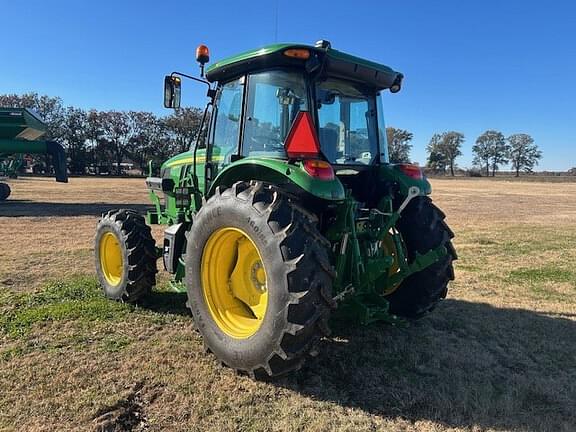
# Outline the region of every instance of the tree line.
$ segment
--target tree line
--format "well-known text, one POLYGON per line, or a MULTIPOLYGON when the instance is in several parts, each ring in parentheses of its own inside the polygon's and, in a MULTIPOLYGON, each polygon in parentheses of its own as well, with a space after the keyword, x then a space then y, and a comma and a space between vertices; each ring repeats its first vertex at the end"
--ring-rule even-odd
MULTIPOLYGON (((509 163, 517 178, 522 171, 531 173, 542 157, 542 153, 530 135, 522 133, 514 134, 506 137, 501 132, 494 130, 487 130, 477 138, 472 148, 474 156, 473 165, 489 176, 495 176, 496 171, 509 163)), ((426 165, 428 169, 437 174, 446 174, 455 175, 456 159, 462 155, 462 146, 466 138, 462 133, 454 131, 433 134, 427 147, 428 156, 426 165)), ((387 131, 387 135, 391 162, 400 163, 410 161, 411 141, 414 135, 406 130, 389 127, 387 131)))
POLYGON ((47 125, 46 139, 54 140, 62 144, 66 149, 69 161, 69 169, 72 174, 80 174, 105 172, 123 175, 123 163, 127 160, 132 161, 137 168, 144 171, 149 160, 159 164, 171 156, 188 150, 195 139, 204 112, 197 108, 182 108, 165 117, 160 117, 153 113, 142 111, 99 111, 94 109, 88 110, 64 105, 59 97, 41 96, 36 93, 28 93, 23 95, 9 94, 0 96, 0 107, 22 107, 34 109, 47 125))
MULTIPOLYGON (((100 111, 93 109, 87 110, 63 104, 61 98, 29 93, 21 95, 11 94, 0 95, 0 107, 24 107, 34 109, 48 125, 46 138, 60 142, 67 150, 69 161, 69 169, 72 174, 107 172, 123 175, 123 163, 127 160, 131 161, 143 172, 149 159, 158 165, 171 156, 188 150, 196 138, 203 114, 199 108, 181 108, 164 117, 146 111, 100 111)), ((488 175, 494 175, 503 165, 510 164, 517 177, 521 171, 531 172, 543 155, 530 135, 520 133, 505 137, 500 131, 488 130, 477 138, 473 147, 474 165, 488 175)), ((427 168, 435 173, 455 175, 456 161, 462 154, 462 148, 465 138, 461 132, 449 131, 433 135, 427 147, 427 168)), ((390 160, 395 163, 410 162, 413 134, 406 130, 389 127, 387 132, 390 160)))

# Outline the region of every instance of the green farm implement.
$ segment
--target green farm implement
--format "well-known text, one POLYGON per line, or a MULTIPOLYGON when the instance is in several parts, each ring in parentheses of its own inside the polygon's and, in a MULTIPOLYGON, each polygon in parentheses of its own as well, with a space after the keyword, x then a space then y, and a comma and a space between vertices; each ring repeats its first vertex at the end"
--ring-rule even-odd
MULTIPOLYGON (((33 111, 22 108, 0 108, 0 180, 5 180, 9 178, 16 178, 24 160, 24 155, 37 154, 46 154, 51 155, 57 182, 67 182, 66 158, 64 150, 61 145, 53 141, 41 140, 46 131, 46 126, 42 121, 33 111)), ((0 181, 0 201, 7 199, 11 192, 9 185, 0 181)))
POLYGON ((187 304, 208 350, 230 367, 256 377, 279 376, 299 369, 320 338, 330 333, 330 316, 366 325, 376 321, 395 322, 404 318, 418 318, 430 312, 446 295, 456 255, 444 214, 431 203, 431 186, 417 165, 389 163, 381 96, 387 90, 396 94, 401 88, 403 76, 391 68, 335 50, 325 40, 313 45, 276 44, 216 62, 203 73, 209 50, 201 44, 196 53, 202 68, 201 78, 175 72, 165 78, 164 103, 167 108, 180 108, 181 79, 188 78, 206 84, 208 101, 202 125, 193 148, 164 162, 155 177, 152 165, 146 181, 154 208, 144 217, 126 209, 104 213, 97 227, 95 254, 97 274, 107 297, 134 303, 155 285, 158 258, 173 276, 172 287, 187 292, 187 304), (162 247, 157 247, 151 235, 150 224, 166 225, 162 247))

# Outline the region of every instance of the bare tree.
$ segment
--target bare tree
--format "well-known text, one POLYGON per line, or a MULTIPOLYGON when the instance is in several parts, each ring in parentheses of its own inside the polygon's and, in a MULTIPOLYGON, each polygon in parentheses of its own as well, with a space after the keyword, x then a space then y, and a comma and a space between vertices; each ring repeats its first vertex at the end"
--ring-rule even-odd
POLYGON ((191 146, 196 138, 201 122, 203 114, 202 110, 195 108, 180 108, 174 112, 165 119, 165 123, 171 136, 175 143, 177 151, 181 153, 190 150, 191 146))
POLYGON ((508 156, 517 177, 518 177, 521 170, 528 172, 532 172, 532 170, 538 163, 542 157, 542 153, 538 148, 531 136, 527 134, 515 134, 508 137, 509 149, 508 156))
POLYGON ((504 135, 500 132, 493 130, 488 130, 478 137, 475 144, 472 148, 475 155, 473 163, 486 168, 486 175, 490 176, 490 169, 492 169, 492 176, 495 176, 495 172, 499 169, 500 165, 508 163, 507 154, 508 156, 508 146, 504 135))
POLYGON ((178 152, 180 146, 173 141, 169 135, 169 130, 166 124, 166 120, 158 117, 152 113, 148 112, 129 112, 128 115, 130 121, 131 137, 127 147, 130 157, 139 164, 141 170, 144 171, 146 162, 152 159, 155 163, 161 162, 172 155, 178 152))
POLYGON ((107 141, 113 150, 116 167, 116 175, 122 175, 122 163, 127 151, 127 146, 131 137, 131 133, 128 116, 125 112, 110 111, 100 113, 100 117, 101 138, 107 141))
POLYGON ((79 174, 84 174, 87 160, 87 135, 88 129, 87 118, 87 114, 84 110, 72 107, 68 107, 65 111, 63 126, 63 133, 60 141, 65 145, 70 161, 69 168, 72 173, 79 174))
POLYGON ((390 162, 395 163, 410 163, 410 152, 412 148, 410 142, 414 135, 406 130, 389 127, 386 130, 390 162))

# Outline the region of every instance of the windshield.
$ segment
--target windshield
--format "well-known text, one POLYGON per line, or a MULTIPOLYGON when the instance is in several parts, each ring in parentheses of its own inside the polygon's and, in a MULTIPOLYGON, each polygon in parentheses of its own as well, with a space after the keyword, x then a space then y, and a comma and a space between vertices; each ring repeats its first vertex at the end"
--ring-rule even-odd
POLYGON ((319 129, 319 137, 323 153, 332 164, 369 165, 378 157, 378 141, 375 94, 366 94, 349 82, 341 80, 330 79, 317 84, 316 89, 316 104, 318 109, 319 129))

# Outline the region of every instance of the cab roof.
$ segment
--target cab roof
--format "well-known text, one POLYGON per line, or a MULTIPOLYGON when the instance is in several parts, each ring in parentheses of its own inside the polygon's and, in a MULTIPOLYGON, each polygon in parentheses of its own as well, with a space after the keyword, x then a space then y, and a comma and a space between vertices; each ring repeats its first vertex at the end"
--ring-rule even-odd
POLYGON ((354 56, 331 48, 329 43, 315 46, 296 44, 283 43, 265 46, 261 48, 252 50, 226 58, 213 64, 207 69, 206 77, 209 82, 220 81, 227 81, 236 77, 253 71, 278 67, 298 67, 303 68, 308 72, 315 72, 321 68, 320 72, 331 77, 339 77, 359 82, 366 85, 380 89, 390 88, 394 84, 401 85, 403 75, 387 66, 354 56), (290 57, 284 54, 288 49, 307 49, 310 53, 310 57, 306 59, 290 57))

